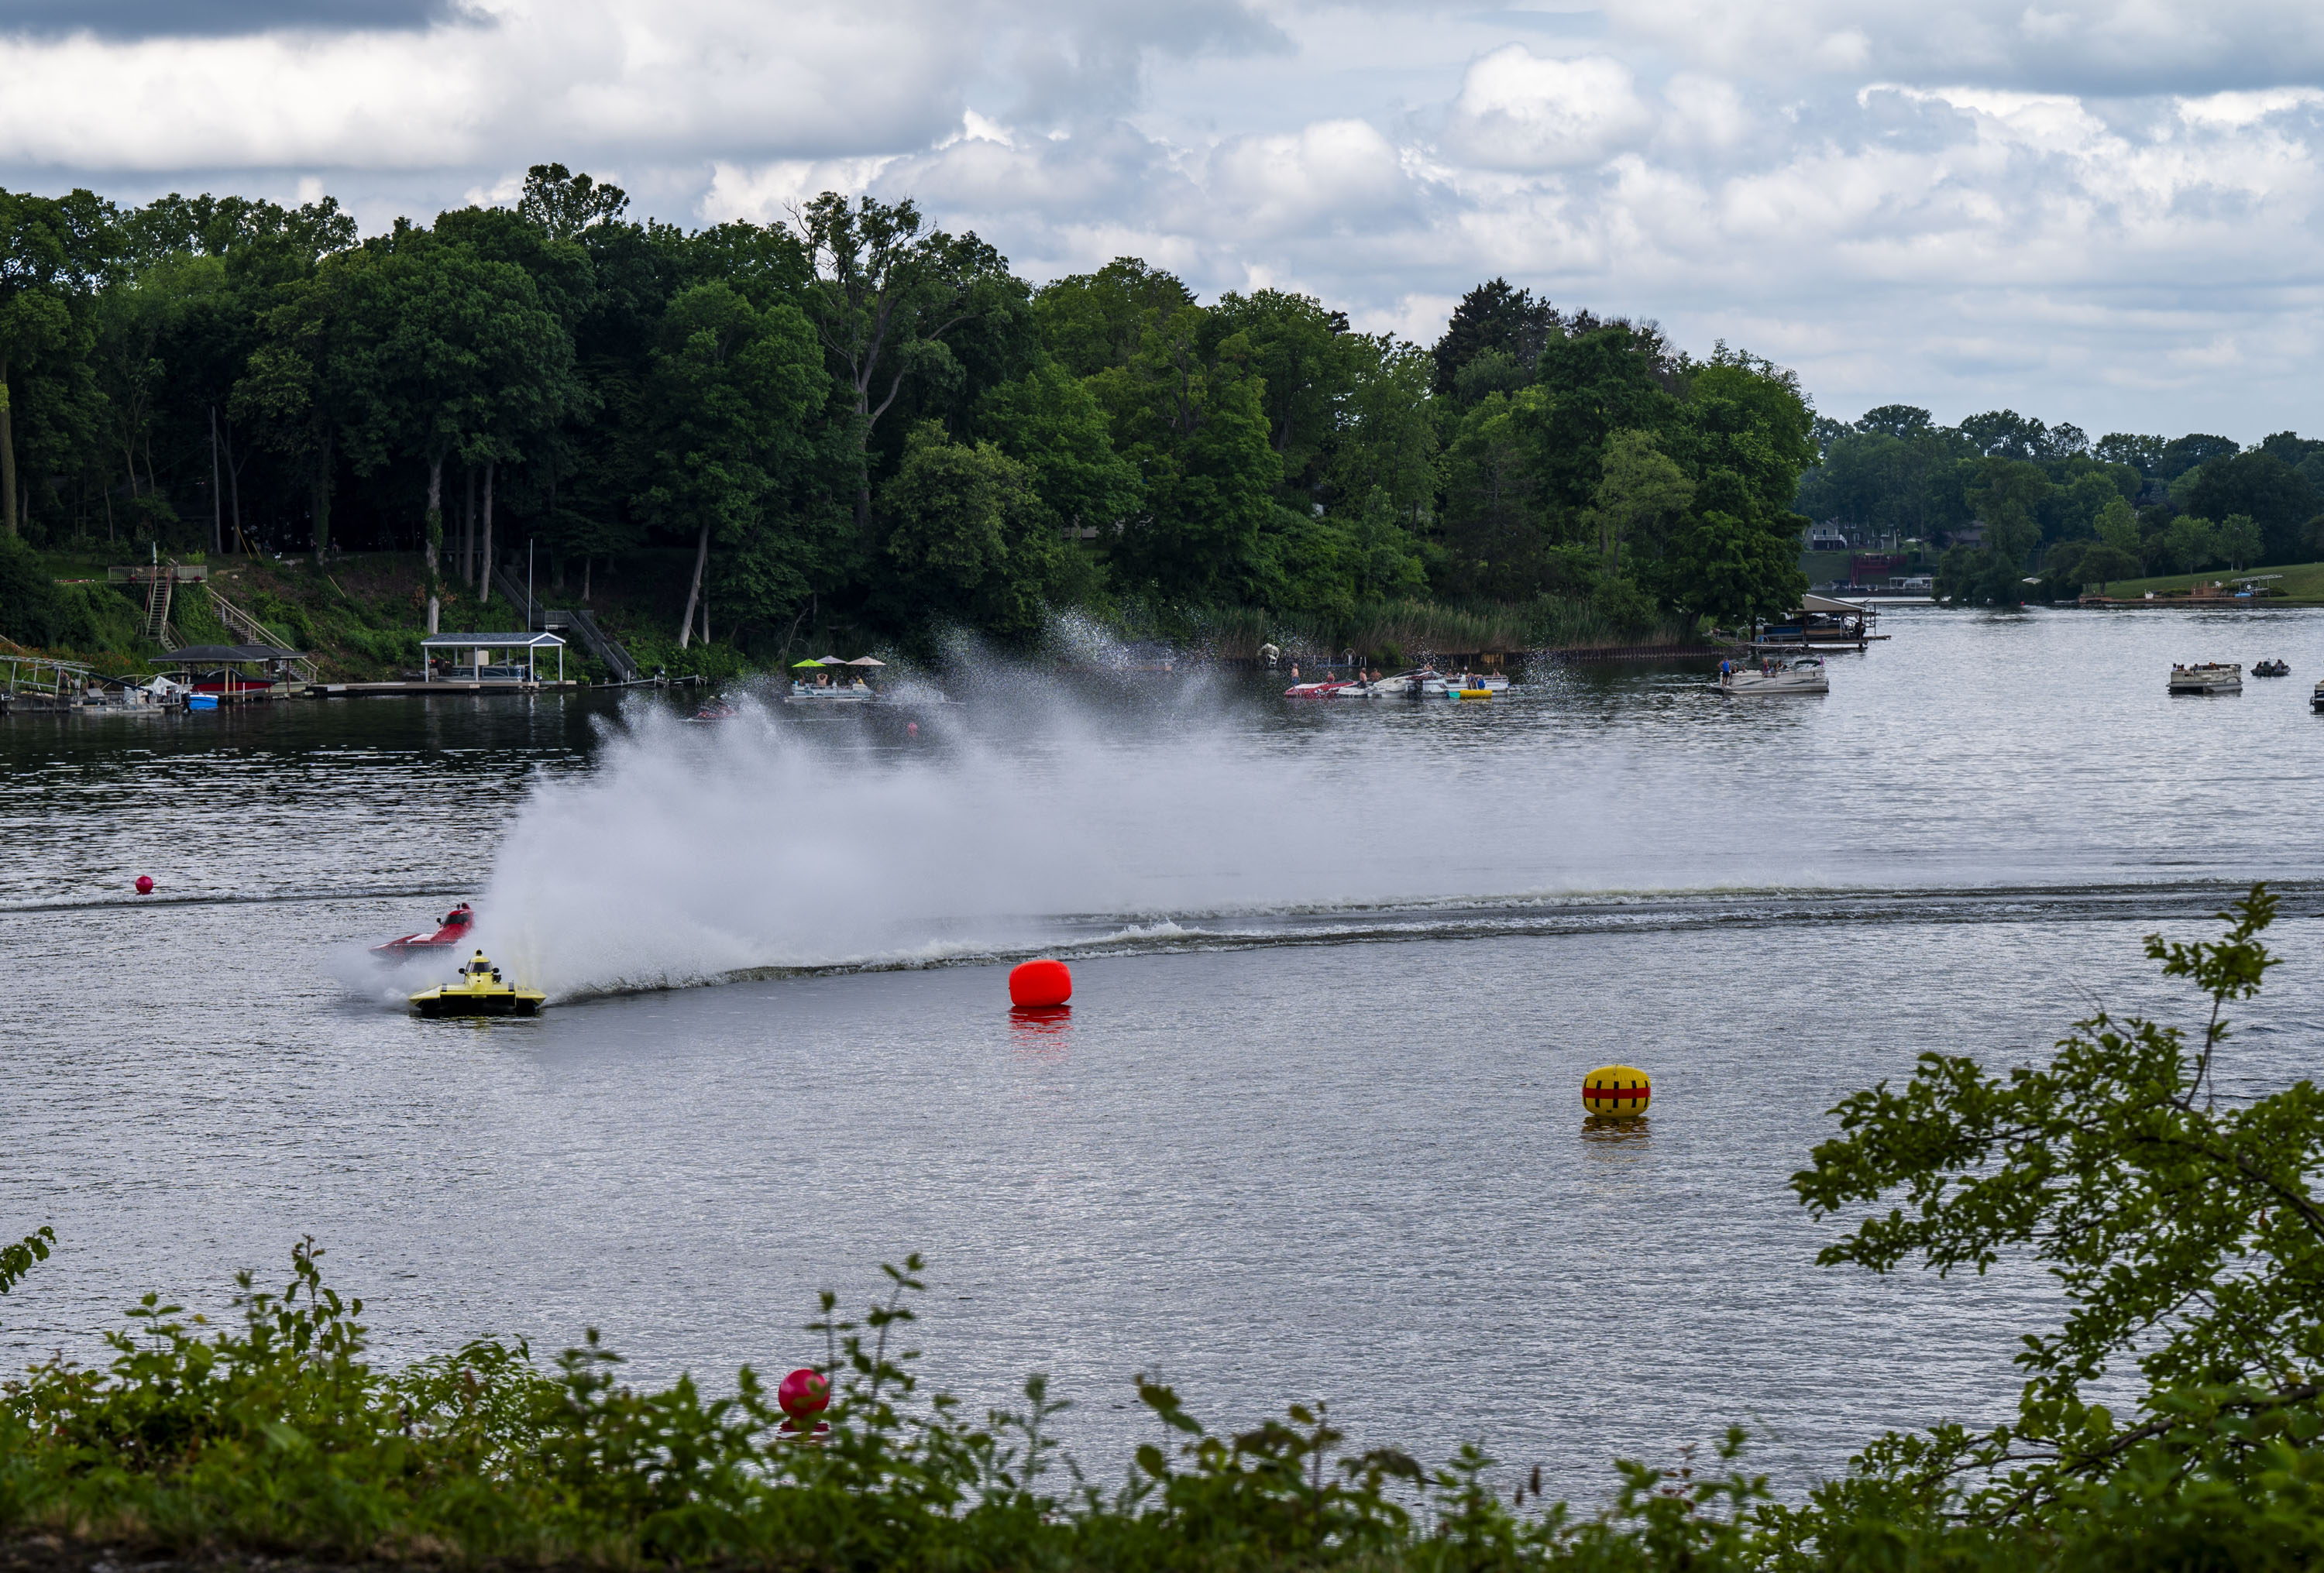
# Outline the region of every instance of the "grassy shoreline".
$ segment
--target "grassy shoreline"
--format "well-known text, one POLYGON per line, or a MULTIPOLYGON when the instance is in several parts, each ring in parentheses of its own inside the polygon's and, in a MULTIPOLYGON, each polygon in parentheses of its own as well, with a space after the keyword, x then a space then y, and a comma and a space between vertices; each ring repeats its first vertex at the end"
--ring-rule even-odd
MULTIPOLYGON (((1588 603, 1545 598, 1530 603, 1471 608, 1407 599, 1354 607, 1331 617, 1232 607, 1157 612, 1131 607, 1120 618, 1084 621, 1105 638, 1166 642, 1195 656, 1247 662, 1272 643, 1289 659, 1311 660, 1354 650, 1370 664, 1391 667, 1425 658, 1473 658, 1505 664, 1533 654, 1700 645, 1700 632, 1674 620, 1640 625, 1609 616, 1588 603)), ((364 553, 336 558, 322 570, 305 558, 226 557, 207 565, 217 593, 269 629, 280 644, 313 654, 326 681, 389 680, 418 667, 426 623, 427 575, 417 553, 364 553)), ((795 650, 745 650, 728 639, 678 648, 674 630, 683 602, 683 566, 649 555, 629 572, 600 577, 586 605, 643 670, 729 680, 780 667, 786 656, 848 645, 847 653, 896 653, 891 643, 825 629, 803 629, 795 650)), ((52 552, 42 557, 62 608, 69 636, 41 653, 90 664, 108 675, 152 672, 164 654, 142 636, 143 593, 106 583, 107 558, 52 552)), ((467 585, 439 582, 439 626, 446 630, 502 631, 520 621, 498 593, 480 603, 467 585)), ((173 597, 171 621, 186 643, 239 643, 213 609, 208 584, 180 585, 173 597)), ((606 677, 577 640, 565 652, 567 674, 596 681, 606 677)), ((580 605, 576 586, 540 584, 535 593, 545 605, 580 605)))
POLYGON ((2220 584, 2232 587, 2234 580, 2252 575, 2281 575, 2269 587, 2282 593, 2267 598, 2266 604, 2324 604, 2324 561, 2246 570, 2241 575, 2224 569, 2111 582, 2105 588, 2109 598, 2140 600, 2148 593, 2182 594, 2197 584, 2220 584))

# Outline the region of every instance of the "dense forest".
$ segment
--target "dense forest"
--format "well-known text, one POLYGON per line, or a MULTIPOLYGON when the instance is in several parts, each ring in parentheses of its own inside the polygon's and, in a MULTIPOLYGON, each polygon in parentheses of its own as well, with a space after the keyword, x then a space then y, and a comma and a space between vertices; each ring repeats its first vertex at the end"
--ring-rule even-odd
POLYGON ((1857 534, 1921 542, 1940 556, 1937 590, 1950 599, 1985 604, 2072 597, 2086 584, 2142 576, 2312 561, 2324 552, 2324 443, 2286 431, 2246 449, 2224 436, 2108 434, 2094 441, 2071 423, 2052 427, 2006 409, 1970 417, 1955 427, 1938 426, 1924 409, 1893 404, 1873 409, 1850 425, 1819 418, 1815 427, 1821 464, 1803 476, 1797 504, 1811 519, 1838 522, 1857 534))
POLYGON ((1351 626, 1368 606, 1587 607, 1608 628, 1780 612, 1800 589, 1798 479, 1815 458, 1812 409, 1790 373, 1723 345, 1697 360, 1647 324, 1561 309, 1498 279, 1471 292, 1434 348, 1352 330, 1345 315, 1310 297, 1263 289, 1201 303, 1178 278, 1132 258, 1037 287, 982 240, 931 228, 912 205, 824 194, 779 223, 684 229, 629 219, 620 189, 543 164, 512 208, 468 207, 365 239, 338 206, 177 195, 127 209, 80 190, 60 198, 0 193, 0 632, 41 640, 34 549, 129 556, 416 552, 447 594, 528 546, 557 594, 583 603, 653 564, 676 648, 715 640, 765 660, 818 628, 907 639, 948 626, 1022 641, 1065 606, 1170 630, 1227 608, 1351 626))

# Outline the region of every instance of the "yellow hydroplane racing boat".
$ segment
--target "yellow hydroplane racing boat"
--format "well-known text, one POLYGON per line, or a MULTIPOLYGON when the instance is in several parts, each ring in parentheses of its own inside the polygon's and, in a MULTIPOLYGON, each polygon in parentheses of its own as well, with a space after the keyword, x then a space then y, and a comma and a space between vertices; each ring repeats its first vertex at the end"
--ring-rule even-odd
POLYGON ((546 998, 542 992, 520 988, 503 980, 500 970, 477 949, 456 982, 410 995, 410 1002, 423 1017, 484 1016, 535 1016, 546 998))

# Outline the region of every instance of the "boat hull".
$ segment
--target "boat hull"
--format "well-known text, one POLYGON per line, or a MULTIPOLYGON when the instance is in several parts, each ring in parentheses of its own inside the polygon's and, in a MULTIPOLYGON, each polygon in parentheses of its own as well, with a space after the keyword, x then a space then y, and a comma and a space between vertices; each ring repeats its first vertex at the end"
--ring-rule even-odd
POLYGON ((1775 696, 1794 695, 1825 695, 1829 693, 1829 680, 1820 672, 1812 675, 1780 672, 1772 675, 1748 672, 1729 675, 1718 684, 1720 694, 1731 696, 1775 696))
POLYGON ((466 936, 463 934, 447 942, 417 936, 389 942, 371 948, 371 954, 383 960, 392 961, 438 956, 456 951, 465 941, 466 936))
POLYGON ((2190 667, 2173 667, 2168 681, 2168 692, 2173 695, 2202 695, 2239 694, 2242 686, 2242 668, 2229 664, 2190 667))
POLYGON ((425 995, 415 997, 412 1002, 420 1016, 429 1018, 468 1016, 532 1016, 538 1014, 541 1001, 539 997, 521 993, 480 995, 425 995))

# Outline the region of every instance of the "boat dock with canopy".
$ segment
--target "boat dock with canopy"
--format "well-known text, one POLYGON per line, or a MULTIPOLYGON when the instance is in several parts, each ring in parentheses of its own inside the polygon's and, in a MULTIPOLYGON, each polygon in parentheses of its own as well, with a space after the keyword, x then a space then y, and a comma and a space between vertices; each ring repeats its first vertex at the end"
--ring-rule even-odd
POLYGON ((539 687, 542 680, 538 670, 539 657, 546 651, 556 651, 556 684, 564 683, 562 658, 566 641, 558 635, 543 631, 449 632, 430 636, 420 643, 426 669, 422 684, 475 687, 539 687), (445 656, 443 678, 437 677, 438 656, 445 656))
POLYGON ((300 667, 309 659, 304 653, 270 645, 188 645, 171 651, 160 667, 194 694, 214 695, 223 702, 237 703, 304 694, 309 685, 300 667))
POLYGON ((1878 617, 1877 609, 1867 604, 1812 593, 1803 594, 1801 605, 1782 623, 1764 629, 1754 642, 1754 648, 1793 649, 1863 649, 1869 641, 1886 639, 1888 636, 1873 631, 1878 617))

